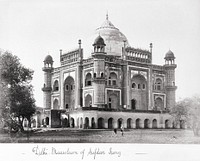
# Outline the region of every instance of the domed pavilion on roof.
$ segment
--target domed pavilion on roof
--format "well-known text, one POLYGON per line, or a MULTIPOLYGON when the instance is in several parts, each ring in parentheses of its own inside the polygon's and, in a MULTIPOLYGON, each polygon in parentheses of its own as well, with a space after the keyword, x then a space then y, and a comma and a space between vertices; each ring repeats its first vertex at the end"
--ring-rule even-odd
POLYGON ((107 16, 105 21, 100 27, 96 29, 96 37, 91 45, 93 49, 90 58, 83 58, 83 50, 80 39, 78 42, 77 49, 66 53, 60 50, 60 67, 53 67, 53 61, 50 56, 46 57, 44 63, 51 62, 52 66, 48 66, 44 65, 43 69, 44 73, 44 86, 42 90, 44 94, 44 113, 39 120, 37 126, 76 128, 95 129, 108 129, 119 128, 123 125, 126 128, 180 128, 184 128, 184 122, 175 125, 173 118, 169 114, 169 110, 175 106, 175 93, 176 89, 175 78, 175 71, 176 65, 174 62, 175 57, 171 51, 165 55, 165 65, 156 65, 152 64, 152 42, 150 48, 146 50, 134 48, 130 46, 126 37, 122 32, 111 23, 107 16))

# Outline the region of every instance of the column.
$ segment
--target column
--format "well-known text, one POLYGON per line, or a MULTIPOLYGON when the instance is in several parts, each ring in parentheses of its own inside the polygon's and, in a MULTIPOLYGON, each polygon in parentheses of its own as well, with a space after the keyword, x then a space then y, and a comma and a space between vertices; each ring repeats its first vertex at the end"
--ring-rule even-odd
POLYGON ((104 126, 107 130, 108 128, 108 120, 106 118, 104 121, 104 126))
POLYGON ((127 121, 123 120, 123 124, 124 128, 127 128, 127 121))
POLYGON ((92 128, 92 120, 93 119, 89 118, 89 127, 87 128, 92 128))
POLYGON ((135 120, 133 120, 132 127, 132 128, 136 128, 136 124, 135 120))
POLYGON ((115 128, 119 128, 117 126, 117 119, 114 119, 113 123, 113 127, 115 128))

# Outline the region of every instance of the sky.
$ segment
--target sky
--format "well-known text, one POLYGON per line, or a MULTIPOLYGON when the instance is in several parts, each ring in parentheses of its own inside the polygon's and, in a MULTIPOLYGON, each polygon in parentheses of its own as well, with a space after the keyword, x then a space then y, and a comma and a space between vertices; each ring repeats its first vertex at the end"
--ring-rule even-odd
POLYGON ((173 52, 176 58, 177 69, 176 70, 176 84, 178 88, 176 92, 177 101, 187 97, 191 97, 196 94, 200 94, 200 71, 199 73, 200 65, 200 1, 198 0, 108 0, 45 0, 41 1, 37 0, 0 0, 0 49, 7 50, 18 56, 22 64, 27 67, 34 70, 32 83, 34 87, 34 96, 36 100, 36 105, 42 107, 43 105, 43 93, 41 89, 44 81, 44 77, 42 69, 45 56, 49 54, 54 58, 54 67, 60 66, 59 59, 59 50, 69 51, 78 47, 78 40, 81 39, 85 57, 89 56, 93 41, 92 38, 96 28, 100 27, 106 17, 107 12, 109 16, 109 19, 128 39, 130 46, 137 48, 148 49, 151 42, 153 43, 153 64, 164 65, 164 57, 169 49, 173 52))

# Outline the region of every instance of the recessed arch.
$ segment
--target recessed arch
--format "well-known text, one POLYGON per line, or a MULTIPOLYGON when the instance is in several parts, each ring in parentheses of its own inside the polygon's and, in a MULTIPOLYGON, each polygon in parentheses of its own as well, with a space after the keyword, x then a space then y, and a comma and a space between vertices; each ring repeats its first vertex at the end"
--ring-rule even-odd
POLYGON ((155 128, 153 129, 157 128, 157 120, 155 119, 153 119, 152 124, 152 128, 155 128))
POLYGON ((36 119, 33 119, 31 122, 31 125, 34 129, 36 126, 36 119))
POLYGON ((45 119, 46 125, 49 125, 49 117, 46 117, 45 119))
POLYGON ((137 100, 133 99, 131 101, 131 109, 134 110, 136 109, 136 101, 137 100))
POLYGON ((87 94, 85 98, 85 107, 91 107, 92 105, 92 96, 89 94, 87 94))
POLYGON ((88 129, 89 127, 89 118, 87 117, 85 117, 85 124, 84 128, 88 129))
POLYGON ((108 128, 111 129, 113 128, 113 118, 109 118, 108 121, 108 128))
POLYGON ((155 82, 155 90, 162 90, 162 80, 159 78, 157 78, 155 82))
POLYGON ((170 128, 170 122, 167 118, 167 120, 165 120, 165 127, 166 129, 170 128))
POLYGON ((130 129, 132 128, 132 120, 133 119, 129 118, 127 120, 127 128, 130 129))
POLYGON ((148 129, 149 127, 150 129, 150 120, 149 119, 145 119, 144 122, 144 128, 148 129))
POLYGON ((164 108, 164 102, 162 98, 161 97, 157 97, 154 102, 155 109, 158 110, 163 110, 164 108))
POLYGON ((71 117, 70 122, 70 127, 74 128, 75 126, 75 121, 73 117, 71 117))
POLYGON ((134 81, 132 84, 132 88, 135 89, 136 87, 136 83, 134 81))
POLYGON ((180 120, 180 129, 185 129, 185 121, 184 120, 180 120))
POLYGON ((117 109, 119 106, 119 99, 117 94, 115 93, 113 93, 109 95, 108 100, 108 107, 111 109, 117 109))
POLYGON ((69 76, 65 79, 64 84, 64 107, 67 109, 71 110, 75 108, 75 92, 74 88, 76 88, 75 86, 75 82, 73 77, 69 76))
POLYGON ((107 84, 112 85, 114 86, 117 85, 117 74, 115 72, 111 72, 109 75, 109 83, 107 84))
POLYGON ((118 128, 122 128, 120 127, 123 126, 124 123, 122 118, 119 118, 117 122, 118 124, 118 128))
POLYGON ((104 124, 104 120, 101 116, 101 118, 98 118, 98 127, 99 129, 103 129, 105 127, 104 124))
POLYGON ((53 104, 53 109, 58 109, 59 107, 58 108, 59 104, 58 106, 59 102, 58 104, 58 99, 54 99, 53 104))
POLYGON ((141 127, 141 119, 137 118, 139 119, 136 119, 136 129, 142 128, 141 127))
POLYGON ((68 127, 68 119, 67 118, 63 118, 61 121, 62 125, 62 127, 68 127))
POLYGON ((91 73, 87 73, 85 77, 85 86, 91 86, 92 84, 92 74, 91 73))
POLYGON ((59 85, 58 80, 55 80, 53 84, 53 91, 59 91, 59 85))

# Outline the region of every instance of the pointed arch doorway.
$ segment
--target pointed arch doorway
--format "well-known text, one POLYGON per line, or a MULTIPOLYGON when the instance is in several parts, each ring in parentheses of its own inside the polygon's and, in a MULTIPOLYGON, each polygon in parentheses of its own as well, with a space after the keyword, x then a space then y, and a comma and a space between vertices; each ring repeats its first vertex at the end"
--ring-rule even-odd
POLYGON ((134 110, 136 109, 136 101, 137 100, 133 99, 131 101, 131 109, 134 110))

